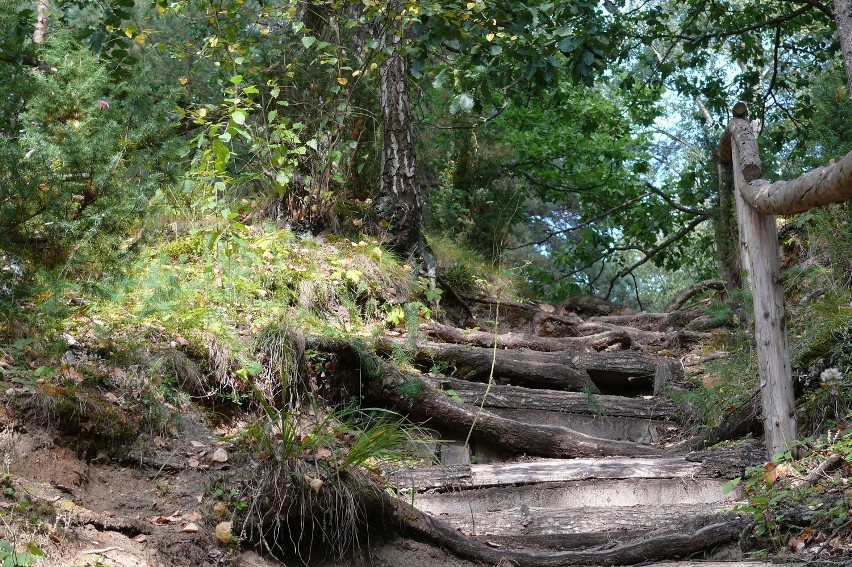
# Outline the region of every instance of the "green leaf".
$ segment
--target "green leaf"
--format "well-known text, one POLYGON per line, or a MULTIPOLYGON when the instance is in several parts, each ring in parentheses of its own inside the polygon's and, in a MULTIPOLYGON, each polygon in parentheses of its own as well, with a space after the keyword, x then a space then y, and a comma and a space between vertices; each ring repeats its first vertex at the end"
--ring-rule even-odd
POLYGON ((723 488, 723 494, 726 495, 730 493, 735 487, 739 485, 742 479, 741 477, 737 477, 732 479, 725 484, 723 488))
POLYGON ((239 125, 243 125, 245 123, 246 117, 245 113, 240 110, 236 110, 231 113, 231 117, 234 122, 239 125))
POLYGON ((474 101, 472 97, 469 93, 465 92, 456 96, 452 101, 449 109, 451 114, 456 114, 460 112, 468 113, 472 111, 474 105, 474 101))
POLYGON ((303 37, 302 37, 301 41, 303 45, 306 49, 309 49, 317 40, 315 37, 311 36, 305 36, 303 37))
POLYGON ((306 140, 305 145, 311 148, 317 152, 318 144, 316 139, 311 139, 307 141, 306 140))
POLYGON ((235 75, 230 78, 230 82, 235 85, 239 85, 242 81, 244 76, 240 75, 235 75))

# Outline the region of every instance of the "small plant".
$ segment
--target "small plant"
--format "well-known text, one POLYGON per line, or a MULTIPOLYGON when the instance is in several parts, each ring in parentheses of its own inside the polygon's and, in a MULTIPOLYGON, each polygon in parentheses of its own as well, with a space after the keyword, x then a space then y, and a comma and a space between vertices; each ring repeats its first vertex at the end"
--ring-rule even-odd
POLYGON ((34 543, 29 543, 26 547, 26 551, 15 551, 15 546, 6 539, 0 539, 0 566, 5 567, 28 567, 35 564, 44 556, 44 552, 34 543))

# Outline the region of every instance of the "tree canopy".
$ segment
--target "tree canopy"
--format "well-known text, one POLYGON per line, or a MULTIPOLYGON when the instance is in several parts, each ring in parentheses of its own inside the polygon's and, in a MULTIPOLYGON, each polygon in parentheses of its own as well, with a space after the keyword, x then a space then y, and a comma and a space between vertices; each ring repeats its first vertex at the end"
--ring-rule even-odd
POLYGON ((733 101, 748 101, 771 156, 765 168, 780 175, 835 158, 849 149, 849 82, 844 72, 845 12, 819 2, 739 3, 655 0, 647 3, 510 1, 435 2, 420 0, 346 2, 335 0, 106 1, 95 4, 65 0, 4 1, 0 16, 0 76, 6 86, 0 117, 0 235, 7 285, 41 271, 58 269, 87 281, 127 254, 155 218, 215 219, 200 225, 210 245, 228 255, 252 217, 272 217, 301 231, 379 234, 400 254, 422 255, 428 235, 449 234, 496 261, 520 266, 535 294, 552 301, 580 291, 639 303, 689 272, 694 280, 714 275, 719 213, 715 147, 733 101))

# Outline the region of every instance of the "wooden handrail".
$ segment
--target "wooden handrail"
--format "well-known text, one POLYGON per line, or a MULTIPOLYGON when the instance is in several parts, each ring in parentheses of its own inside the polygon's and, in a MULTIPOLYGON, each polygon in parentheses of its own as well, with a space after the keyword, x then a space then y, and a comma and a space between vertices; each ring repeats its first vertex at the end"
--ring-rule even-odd
POLYGON ((794 399, 789 347, 775 214, 795 214, 815 207, 852 200, 852 151, 844 156, 838 163, 812 170, 793 180, 771 183, 761 178, 762 168, 757 141, 747 118, 747 106, 740 101, 733 107, 733 116, 721 139, 719 158, 721 191, 731 190, 729 179, 733 178, 733 191, 736 201, 742 266, 747 269, 753 298, 754 321, 766 444, 771 454, 787 449, 797 436, 794 399))

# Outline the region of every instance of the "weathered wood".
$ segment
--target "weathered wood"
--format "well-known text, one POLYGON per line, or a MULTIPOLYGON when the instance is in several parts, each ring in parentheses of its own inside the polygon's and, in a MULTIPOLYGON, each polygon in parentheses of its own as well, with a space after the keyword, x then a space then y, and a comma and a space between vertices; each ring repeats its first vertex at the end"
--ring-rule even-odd
POLYGON ((473 438, 505 449, 516 454, 523 454, 560 457, 588 457, 613 455, 630 456, 660 455, 660 448, 626 441, 603 439, 579 433, 565 427, 529 424, 498 416, 487 410, 480 411, 478 407, 455 400, 442 389, 443 380, 431 376, 402 372, 363 348, 356 348, 346 341, 319 339, 310 336, 307 340, 311 348, 336 354, 339 359, 337 369, 342 374, 340 382, 346 384, 348 379, 358 384, 360 395, 371 402, 387 406, 429 426, 467 435, 470 430, 473 438))
POLYGON ((793 180, 770 182, 763 179, 756 179, 742 186, 740 191, 747 203, 762 213, 770 215, 788 215, 803 212, 813 208, 835 203, 841 203, 852 199, 852 151, 834 164, 814 169, 793 180))
POLYGON ((654 377, 653 392, 653 396, 659 396, 663 394, 668 384, 671 383, 675 375, 675 372, 673 364, 668 362, 660 362, 657 366, 654 377))
POLYGON ((531 507, 578 510, 611 506, 649 506, 705 504, 731 502, 740 495, 740 490, 726 495, 725 489, 728 479, 710 478, 675 477, 663 478, 587 479, 576 481, 505 485, 441 493, 420 493, 414 495, 414 505, 434 515, 462 512, 482 514, 491 510, 512 508, 526 505, 531 507))
MULTIPOLYGON (((743 116, 732 118, 727 128, 732 138, 731 148, 734 171, 739 170, 746 184, 761 177, 762 167, 758 145, 750 124, 743 116)), ((738 187, 736 192, 740 192, 738 187)))
POLYGON ((371 517, 384 518, 387 525, 412 536, 424 538, 440 544, 459 557, 485 562, 494 565, 507 561, 528 567, 562 567, 574 565, 629 565, 651 560, 683 556, 730 541, 736 540, 746 523, 745 516, 738 516, 723 522, 714 523, 689 533, 668 533, 645 539, 631 540, 613 548, 587 551, 535 551, 494 548, 466 536, 447 523, 418 510, 406 502, 396 499, 376 486, 360 491, 365 509, 373 512, 371 517))
POLYGON ((754 320, 762 399, 764 430, 768 450, 773 453, 784 449, 797 438, 794 399, 784 300, 784 294, 780 272, 780 260, 775 217, 761 214, 746 203, 740 191, 749 180, 737 165, 753 159, 753 138, 749 124, 742 119, 734 119, 730 127, 735 142, 732 146, 734 166, 734 178, 740 236, 741 256, 748 272, 753 298, 754 320), (741 143, 745 144, 746 155, 741 154, 741 143))
MULTIPOLYGON (((454 375, 469 380, 487 381, 492 371, 496 380, 513 384, 558 390, 566 390, 599 392, 598 388, 585 370, 572 363, 570 359, 560 353, 544 353, 532 351, 521 351, 505 350, 440 343, 428 343, 420 346, 415 358, 418 363, 431 366, 437 360, 453 366, 454 375)), ((382 350, 399 341, 383 340, 377 342, 378 348, 382 350)))
MULTIPOLYGON (((615 417, 624 417, 653 420, 675 420, 677 416, 677 407, 669 401, 658 399, 629 398, 620 396, 598 395, 590 396, 583 393, 539 390, 513 386, 493 385, 485 402, 485 408, 515 409, 525 411, 537 410, 590 415, 600 414, 615 417)), ((454 391, 466 404, 481 405, 487 385, 451 378, 441 379, 441 388, 454 391)))
MULTIPOLYGON (((578 351, 599 351, 612 346, 617 345, 623 348, 629 348, 632 342, 628 332, 624 330, 608 330, 600 333, 579 337, 565 337, 557 338, 546 336, 542 337, 528 334, 511 332, 496 335, 497 344, 499 349, 527 349, 548 352, 571 350, 578 351)), ((495 340, 495 333, 475 330, 471 331, 464 331, 458 328, 434 322, 422 324, 419 328, 429 336, 445 342, 460 344, 468 344, 488 348, 493 347, 495 340)))
POLYGON ((583 459, 540 459, 510 463, 471 465, 469 484, 473 487, 482 487, 503 486, 549 482, 558 482, 597 479, 646 479, 695 478, 701 475, 701 466, 696 462, 691 462, 681 457, 651 458, 636 457, 626 458, 615 458, 583 459))
POLYGON ((683 506, 612 507, 608 508, 562 509, 533 508, 526 506, 480 514, 461 513, 441 515, 441 519, 468 536, 503 545, 558 549, 585 548, 615 541, 641 537, 653 532, 691 531, 707 524, 723 522, 737 517, 736 513, 711 505, 687 505, 683 506))
MULTIPOLYGON (((609 386, 618 385, 636 387, 652 385, 658 362, 673 360, 666 357, 647 355, 637 351, 589 352, 572 352, 568 351, 544 352, 525 350, 507 350, 442 343, 427 343, 418 346, 419 351, 414 360, 424 364, 430 364, 435 361, 442 361, 454 366, 454 375, 463 379, 483 381, 488 379, 492 369, 495 378, 512 384, 562 390, 568 389, 597 391, 601 385, 609 386)), ((376 343, 380 349, 387 350, 398 340, 382 339, 376 343)))
POLYGON ((701 476, 728 479, 743 475, 746 468, 766 463, 766 447, 759 441, 750 439, 726 446, 719 446, 704 450, 691 452, 686 455, 685 460, 701 464, 701 476))
POLYGON ((471 486, 471 464, 466 465, 442 466, 422 466, 383 471, 388 483, 400 489, 407 490, 415 489, 419 491, 434 490, 438 489, 445 490, 471 486))

